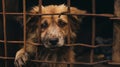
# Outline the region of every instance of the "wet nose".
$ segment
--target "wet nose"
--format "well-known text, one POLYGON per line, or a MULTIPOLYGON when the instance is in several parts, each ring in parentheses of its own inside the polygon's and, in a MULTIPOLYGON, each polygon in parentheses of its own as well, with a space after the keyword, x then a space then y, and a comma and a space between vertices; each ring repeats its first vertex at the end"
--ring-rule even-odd
POLYGON ((52 45, 57 45, 58 41, 58 38, 52 38, 54 39, 50 39, 49 41, 51 44, 52 45))

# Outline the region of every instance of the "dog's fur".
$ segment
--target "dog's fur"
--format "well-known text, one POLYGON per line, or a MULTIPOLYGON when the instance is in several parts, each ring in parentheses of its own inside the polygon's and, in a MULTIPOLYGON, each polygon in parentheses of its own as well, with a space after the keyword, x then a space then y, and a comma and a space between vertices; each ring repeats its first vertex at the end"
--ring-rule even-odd
MULTIPOLYGON (((45 47, 41 47, 38 49, 39 51, 39 60, 49 61, 53 61, 58 62, 56 61, 63 62, 74 62, 74 53, 72 49, 73 48, 67 47, 62 47, 67 41, 67 37, 69 33, 70 35, 70 39, 73 40, 76 38, 76 34, 77 26, 81 21, 82 16, 72 15, 63 15, 64 13, 68 13, 68 8, 64 5, 52 5, 48 6, 42 6, 42 14, 61 14, 59 15, 46 15, 40 16, 36 14, 39 14, 39 7, 37 6, 33 7, 29 12, 33 15, 29 17, 28 16, 27 25, 27 42, 29 42, 36 43, 41 42, 39 43, 45 47), (70 23, 70 27, 69 29, 69 25, 70 23)), ((26 46, 26 50, 25 52, 24 48, 20 49, 16 54, 15 61, 16 66, 20 66, 24 65, 29 58, 29 56, 35 56, 36 50, 37 52, 37 46, 34 45, 30 43, 27 43, 26 46)), ((85 14, 86 12, 87 11, 81 10, 80 10, 74 7, 70 7, 70 13, 73 14, 85 14)), ((46 67, 48 67, 52 65, 52 67, 67 67, 67 64, 50 64, 46 67)))

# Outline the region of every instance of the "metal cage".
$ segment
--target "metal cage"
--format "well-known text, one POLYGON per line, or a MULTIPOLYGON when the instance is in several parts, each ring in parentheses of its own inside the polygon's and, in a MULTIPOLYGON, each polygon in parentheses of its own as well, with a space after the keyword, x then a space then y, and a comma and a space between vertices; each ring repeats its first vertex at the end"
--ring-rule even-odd
MULTIPOLYGON (((0 27, 1 25, 0 34, 0 38, 1 36, 0 43, 0 65, 3 67, 9 67, 13 65, 14 65, 14 55, 15 53, 18 49, 19 45, 24 45, 24 48, 26 48, 26 30, 26 19, 27 15, 29 15, 26 11, 29 6, 31 6, 27 4, 31 4, 31 2, 35 3, 34 2, 33 0, 0 0, 0 27), (12 24, 12 22, 17 22, 15 21, 10 21, 12 18, 12 20, 17 19, 14 17, 19 16, 19 15, 23 17, 23 29, 17 29, 17 35, 13 34, 12 32, 14 32, 13 28, 17 28, 18 26, 11 28, 13 29, 7 29, 9 28, 9 24, 12 24), (20 30, 22 30, 22 35, 23 39, 18 40, 16 39, 21 37, 18 32, 20 30), (7 31, 9 31, 11 32, 10 35, 9 34, 7 31), (12 37, 17 37, 14 39, 12 39, 12 37), (13 54, 12 56, 9 54, 13 54)), ((36 63, 36 66, 40 64, 37 64, 42 62, 47 63, 59 63, 68 64, 68 66, 72 67, 71 65, 88 65, 93 66, 100 63, 116 64, 120 64, 118 63, 113 63, 111 59, 107 59, 97 60, 95 58, 95 53, 96 49, 102 48, 103 49, 108 47, 112 47, 112 44, 114 43, 108 44, 100 44, 96 45, 96 27, 97 21, 96 17, 101 17, 106 19, 113 25, 115 24, 111 23, 114 21, 112 20, 119 20, 119 18, 113 18, 115 17, 114 12, 113 10, 113 13, 96 13, 99 12, 99 9, 97 10, 98 7, 102 5, 102 2, 101 5, 97 5, 99 2, 99 0, 90 0, 89 3, 90 4, 86 3, 89 1, 77 0, 88 4, 87 6, 88 8, 89 13, 85 14, 81 14, 86 17, 90 17, 91 29, 90 36, 91 36, 89 44, 82 43, 78 43, 70 44, 70 34, 68 34, 68 39, 67 47, 74 47, 79 46, 84 47, 89 49, 88 59, 90 59, 86 62, 87 61, 83 61, 71 62, 62 62, 46 61, 37 60, 37 50, 36 53, 36 59, 30 61, 36 63)), ((41 13, 41 7, 43 3, 43 0, 36 0, 39 5, 40 9, 39 14, 40 16, 44 15, 46 15, 41 13)), ((65 1, 67 6, 68 6, 68 12, 70 12, 70 7, 72 2, 75 2, 72 0, 63 0, 65 1)), ((113 7, 109 7, 108 5, 109 8, 114 10, 114 1, 118 1, 116 0, 110 0, 112 4, 113 7)), ((57 14, 47 14, 50 15, 59 15, 57 14)), ((35 44, 33 45, 40 46, 39 44, 35 44)), ((115 29, 117 29, 118 32, 120 30, 115 27, 115 29)), ((68 15, 70 15, 70 13, 65 14, 68 15)), ((112 32, 113 31, 114 27, 112 28, 112 32)), ((50 0, 46 1, 44 2, 50 2, 48 1, 50 0)), ((102 23, 106 23, 108 22, 104 22, 102 23)), ((112 34, 111 37, 113 38, 112 34)), ((76 5, 79 6, 79 5, 80 4, 76 5)), ((116 35, 116 33, 113 34, 116 35)), ((85 58, 82 59, 85 60, 85 58)), ((84 5, 83 8, 84 10, 84 5)), ((19 23, 14 23, 17 24, 19 23)), ((103 8, 102 6, 101 8, 103 8)), ((104 0, 103 1, 104 3, 104 0)), ((109 1, 108 2, 109 4, 109 1)), ((104 12, 104 9, 103 10, 104 12)))

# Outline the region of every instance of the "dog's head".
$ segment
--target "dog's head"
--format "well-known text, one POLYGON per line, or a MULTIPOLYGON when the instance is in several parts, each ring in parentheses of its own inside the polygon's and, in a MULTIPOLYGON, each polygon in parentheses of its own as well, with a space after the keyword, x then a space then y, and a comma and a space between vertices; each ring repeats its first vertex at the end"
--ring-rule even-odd
MULTIPOLYGON (((68 35, 69 34, 70 34, 70 38, 72 39, 76 37, 76 32, 75 32, 77 29, 77 25, 80 25, 78 24, 82 21, 80 21, 82 18, 82 16, 72 15, 74 16, 70 15, 63 15, 63 13, 67 13, 68 11, 68 7, 67 7, 64 5, 49 5, 51 6, 47 6, 43 7, 42 5, 42 14, 61 14, 59 15, 49 15, 35 16, 31 16, 28 22, 27 23, 28 36, 28 40, 32 41, 33 42, 38 42, 39 39, 37 38, 40 38, 40 42, 47 48, 59 47, 64 45, 66 41, 66 39, 68 35), (70 27, 69 29, 69 25, 70 23, 70 27)), ((80 10, 76 8, 72 7, 70 7, 70 13, 73 14, 85 14, 86 12, 87 11, 80 10)), ((37 15, 39 12, 39 8, 40 7, 36 6, 31 9, 33 10, 30 10, 30 13, 34 14, 32 15, 37 15)))

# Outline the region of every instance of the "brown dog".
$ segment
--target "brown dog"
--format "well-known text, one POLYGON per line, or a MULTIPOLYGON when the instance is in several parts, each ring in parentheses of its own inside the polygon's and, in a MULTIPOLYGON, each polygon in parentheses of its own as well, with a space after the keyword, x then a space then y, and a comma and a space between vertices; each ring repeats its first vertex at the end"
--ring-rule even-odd
MULTIPOLYGON (((59 15, 42 15, 40 20, 39 16, 37 15, 39 12, 39 7, 37 6, 33 7, 29 12, 35 15, 33 16, 31 16, 29 20, 27 22, 27 42, 28 42, 36 43, 40 42, 44 47, 40 47, 39 50, 39 60, 49 61, 53 61, 58 62, 56 61, 63 62, 73 62, 74 60, 74 54, 73 50, 69 47, 62 47, 65 45, 68 34, 70 34, 70 38, 73 39, 77 38, 76 37, 76 33, 77 27, 76 27, 81 21, 81 20, 82 17, 80 15, 79 19, 77 15, 63 15, 63 14, 68 12, 68 8, 64 5, 63 4, 61 5, 53 5, 42 7, 42 14, 61 14, 59 15), (70 29, 68 26, 70 22, 70 29), (41 30, 39 28, 40 26, 41 30), (68 20, 69 18, 69 22, 68 20)), ((25 52, 24 48, 20 49, 16 54, 15 61, 15 65, 19 67, 20 66, 24 65, 29 58, 31 56, 35 56, 35 51, 36 53, 37 46, 34 45, 29 43, 29 44, 27 43, 26 46, 26 50, 25 52)), ((73 14, 85 14, 86 12, 87 11, 80 10, 74 7, 70 7, 70 13, 73 14)), ((65 64, 50 64, 46 67, 52 66, 53 67, 67 67, 67 65, 65 64)))

